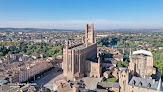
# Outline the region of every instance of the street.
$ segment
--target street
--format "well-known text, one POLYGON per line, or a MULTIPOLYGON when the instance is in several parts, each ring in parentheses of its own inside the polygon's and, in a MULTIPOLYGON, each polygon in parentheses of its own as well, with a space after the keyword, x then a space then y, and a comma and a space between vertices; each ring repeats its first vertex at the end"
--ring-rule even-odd
POLYGON ((59 67, 57 67, 48 72, 44 75, 33 82, 33 83, 37 83, 36 84, 41 86, 42 84, 45 88, 46 87, 52 90, 53 86, 53 82, 55 81, 63 78, 62 71, 57 71, 59 72, 55 71, 59 69, 59 67))

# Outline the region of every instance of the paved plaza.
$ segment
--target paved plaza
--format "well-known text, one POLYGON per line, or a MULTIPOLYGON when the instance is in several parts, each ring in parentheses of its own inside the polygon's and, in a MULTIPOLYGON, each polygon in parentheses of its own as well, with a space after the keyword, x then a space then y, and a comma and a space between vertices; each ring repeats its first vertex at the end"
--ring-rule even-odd
POLYGON ((52 90, 53 86, 53 84, 54 82, 63 78, 63 74, 61 73, 63 73, 60 69, 57 73, 57 71, 55 71, 59 69, 59 67, 57 67, 53 69, 44 75, 40 78, 33 82, 33 83, 37 83, 36 84, 41 86, 42 84, 45 88, 46 87, 52 90))
POLYGON ((84 82, 86 86, 85 88, 91 90, 97 89, 97 83, 102 81, 102 78, 93 78, 85 77, 81 79, 84 81, 84 82))

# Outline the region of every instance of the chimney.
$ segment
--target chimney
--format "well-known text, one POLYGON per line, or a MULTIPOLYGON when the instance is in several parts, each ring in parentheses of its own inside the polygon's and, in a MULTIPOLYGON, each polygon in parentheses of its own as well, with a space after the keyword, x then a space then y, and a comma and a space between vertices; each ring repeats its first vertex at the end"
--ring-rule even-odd
POLYGON ((84 43, 84 37, 82 37, 82 43, 84 43))
POLYGON ((155 84, 155 79, 153 79, 153 84, 155 84))

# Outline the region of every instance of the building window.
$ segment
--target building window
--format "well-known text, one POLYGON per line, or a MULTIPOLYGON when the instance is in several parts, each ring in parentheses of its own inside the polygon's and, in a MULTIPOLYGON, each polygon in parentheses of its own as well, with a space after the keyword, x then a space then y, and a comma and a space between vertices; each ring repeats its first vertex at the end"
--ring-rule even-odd
POLYGON ((142 86, 142 82, 140 80, 139 85, 140 88, 142 86))
POLYGON ((123 84, 124 86, 126 82, 126 81, 124 79, 123 84))

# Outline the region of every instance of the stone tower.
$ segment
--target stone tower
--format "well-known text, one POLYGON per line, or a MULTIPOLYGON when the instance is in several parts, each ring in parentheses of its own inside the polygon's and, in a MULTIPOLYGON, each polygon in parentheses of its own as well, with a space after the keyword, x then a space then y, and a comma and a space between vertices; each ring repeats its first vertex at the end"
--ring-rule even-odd
POLYGON ((156 70, 153 66, 153 56, 151 52, 144 50, 140 50, 138 51, 134 51, 132 55, 130 55, 130 59, 129 68, 131 71, 133 76, 135 76, 145 78, 151 78, 145 75, 149 75, 156 74, 156 70))
POLYGON ((130 76, 130 70, 126 68, 127 69, 123 69, 123 70, 119 72, 119 82, 120 88, 121 86, 120 92, 126 92, 128 89, 127 88, 130 76))
POLYGON ((92 24, 90 25, 86 24, 86 28, 85 37, 85 41, 86 45, 88 43, 94 43, 95 42, 94 39, 94 25, 92 24))

